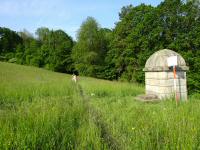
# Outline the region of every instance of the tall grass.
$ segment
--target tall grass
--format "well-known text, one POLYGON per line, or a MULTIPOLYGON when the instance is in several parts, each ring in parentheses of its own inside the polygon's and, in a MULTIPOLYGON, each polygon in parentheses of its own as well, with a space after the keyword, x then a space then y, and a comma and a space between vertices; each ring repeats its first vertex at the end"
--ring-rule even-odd
POLYGON ((143 103, 135 100, 136 95, 144 93, 144 87, 140 85, 129 83, 114 82, 83 77, 80 77, 78 84, 71 83, 71 76, 64 74, 52 72, 32 67, 21 66, 7 63, 0 63, 0 149, 93 149, 146 149, 183 149, 187 150, 194 149, 200 149, 200 95, 191 95, 188 102, 180 102, 178 107, 173 100, 164 101, 157 103, 143 103))
MULTIPOLYGON (((160 149, 183 149, 187 150, 194 149, 200 149, 200 108, 200 100, 199 95, 193 96, 189 98, 188 102, 180 102, 177 107, 174 100, 163 101, 158 103, 146 103, 140 102, 135 100, 135 94, 128 94, 129 93, 134 93, 134 88, 128 88, 122 87, 127 90, 126 94, 122 94, 120 87, 115 87, 109 90, 116 94, 109 97, 110 96, 103 96, 96 95, 90 96, 92 106, 102 114, 103 119, 109 126, 112 135, 120 141, 120 145, 122 145, 122 149, 153 149, 151 150, 160 149)), ((103 92, 107 88, 107 84, 103 85, 98 85, 98 89, 102 89, 103 92)), ((136 92, 142 92, 139 87, 136 92)))
POLYGON ((100 149, 105 144, 101 144, 101 140, 99 135, 99 131, 89 119, 87 111, 79 94, 77 91, 77 87, 70 81, 70 76, 39 69, 32 67, 27 67, 4 63, 0 63, 0 140, 0 149, 89 149, 87 148, 96 149, 100 149))

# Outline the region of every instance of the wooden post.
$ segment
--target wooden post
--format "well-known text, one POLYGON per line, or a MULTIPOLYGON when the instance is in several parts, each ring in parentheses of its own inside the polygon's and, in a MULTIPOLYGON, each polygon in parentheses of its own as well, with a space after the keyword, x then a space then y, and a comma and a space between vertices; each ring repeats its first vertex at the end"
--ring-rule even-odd
POLYGON ((178 104, 179 98, 178 94, 177 94, 176 81, 176 68, 177 67, 173 66, 174 80, 174 90, 175 96, 176 104, 178 104))

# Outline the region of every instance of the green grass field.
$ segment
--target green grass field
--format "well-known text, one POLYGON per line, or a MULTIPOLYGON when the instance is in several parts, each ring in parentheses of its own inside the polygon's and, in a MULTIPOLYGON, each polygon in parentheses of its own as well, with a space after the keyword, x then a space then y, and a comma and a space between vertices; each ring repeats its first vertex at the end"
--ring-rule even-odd
POLYGON ((173 100, 165 101, 157 103, 143 103, 135 100, 136 95, 144 93, 144 87, 140 85, 129 83, 114 82, 102 80, 98 80, 93 78, 80 77, 78 84, 72 83, 70 75, 52 72, 38 68, 0 62, 0 149, 76 149, 85 150, 92 149, 96 150, 101 149, 142 149, 146 150, 167 149, 179 149, 181 150, 200 149, 200 95, 191 95, 188 102, 181 102, 177 107, 173 100))

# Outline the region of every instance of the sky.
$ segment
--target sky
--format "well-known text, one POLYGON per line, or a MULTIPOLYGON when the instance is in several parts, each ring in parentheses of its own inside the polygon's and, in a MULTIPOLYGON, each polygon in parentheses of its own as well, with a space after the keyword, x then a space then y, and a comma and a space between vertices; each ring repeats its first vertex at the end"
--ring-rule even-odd
POLYGON ((157 6, 163 0, 95 0, 36 0, 0 0, 0 27, 6 27, 11 29, 15 31, 21 31, 25 29, 34 34, 37 28, 42 27, 47 27, 50 29, 62 29, 75 40, 77 32, 82 22, 89 16, 91 16, 95 18, 102 28, 110 28, 110 29, 114 28, 115 24, 119 19, 118 15, 122 7, 132 4, 134 7, 142 3, 149 4, 147 5, 157 6))

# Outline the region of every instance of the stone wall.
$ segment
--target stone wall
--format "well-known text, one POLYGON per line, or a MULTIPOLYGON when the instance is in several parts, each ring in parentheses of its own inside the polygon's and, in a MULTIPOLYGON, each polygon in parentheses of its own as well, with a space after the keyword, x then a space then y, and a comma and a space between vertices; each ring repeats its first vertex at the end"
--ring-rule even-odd
MULTIPOLYGON (((174 79, 173 72, 171 71, 168 71, 164 72, 145 72, 146 93, 147 94, 153 94, 157 96, 158 96, 159 99, 169 98, 173 96, 174 96, 174 79)), ((183 100, 186 100, 187 98, 187 91, 186 76, 186 72, 182 71, 178 71, 177 73, 176 80, 176 85, 177 89, 176 90, 179 98, 183 100)))

